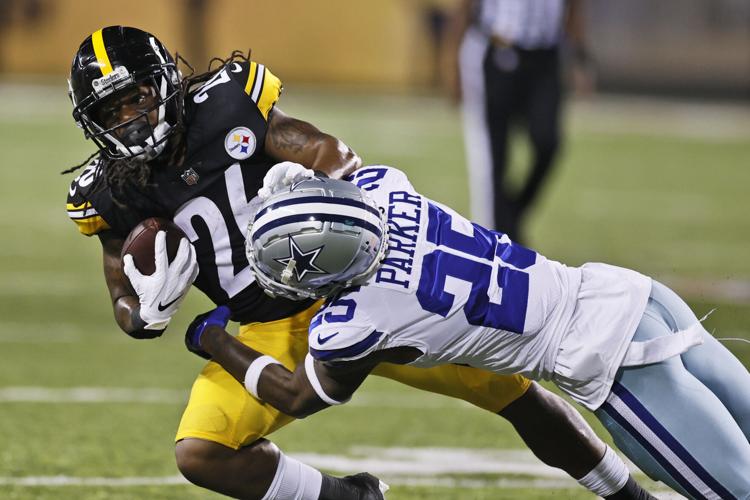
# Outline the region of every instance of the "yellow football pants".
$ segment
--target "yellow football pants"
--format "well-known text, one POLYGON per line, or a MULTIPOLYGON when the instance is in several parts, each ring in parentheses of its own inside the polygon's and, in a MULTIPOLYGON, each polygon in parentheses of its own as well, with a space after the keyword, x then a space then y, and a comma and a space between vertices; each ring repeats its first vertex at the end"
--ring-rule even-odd
MULTIPOLYGON (((268 435, 295 419, 259 401, 249 394, 244 387, 217 363, 209 362, 201 372, 194 384, 175 439, 198 438, 218 442, 235 450, 268 435)), ((526 392, 531 382, 520 375, 502 376, 486 371, 459 365, 446 365, 430 368, 418 368, 410 366, 381 363, 372 374, 386 377, 420 389, 461 399, 494 413, 499 411, 526 392)), ((320 305, 316 305, 292 317, 268 323, 254 323, 241 326, 237 339, 256 350, 275 358, 292 371, 303 361, 308 350, 307 338, 309 322, 320 305)))

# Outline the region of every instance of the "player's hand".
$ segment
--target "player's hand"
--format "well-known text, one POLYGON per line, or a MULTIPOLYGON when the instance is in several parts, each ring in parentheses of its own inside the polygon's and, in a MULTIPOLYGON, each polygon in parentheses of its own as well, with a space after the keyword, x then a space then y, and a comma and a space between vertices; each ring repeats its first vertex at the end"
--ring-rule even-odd
POLYGON ((284 161, 273 166, 266 174, 263 180, 263 186, 258 190, 258 195, 262 200, 266 200, 275 192, 297 180, 305 178, 312 178, 314 175, 314 171, 305 167, 301 164, 288 161, 284 161))
POLYGON ((143 329, 150 330, 162 330, 166 328, 185 296, 187 291, 195 279, 198 273, 198 267, 194 248, 187 238, 182 239, 174 259, 171 264, 168 258, 166 244, 166 231, 159 231, 155 239, 155 271, 150 275, 142 275, 134 264, 132 255, 126 254, 123 258, 123 269, 139 298, 140 308, 139 315, 146 325, 143 329))
POLYGON ((213 310, 199 315, 190 323, 185 335, 185 344, 188 350, 206 359, 211 359, 210 354, 203 350, 201 343, 201 337, 203 333, 208 326, 218 326, 225 329, 231 315, 230 309, 226 306, 220 306, 213 310))

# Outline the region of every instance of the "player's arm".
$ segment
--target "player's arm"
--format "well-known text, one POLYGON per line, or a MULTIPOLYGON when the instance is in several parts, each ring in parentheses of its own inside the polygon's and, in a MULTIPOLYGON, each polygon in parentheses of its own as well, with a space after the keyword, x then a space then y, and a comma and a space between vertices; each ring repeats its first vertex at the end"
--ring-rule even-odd
POLYGON ((142 320, 139 314, 140 308, 138 297, 129 285, 129 281, 122 268, 121 253, 124 240, 116 236, 110 231, 103 231, 98 234, 103 250, 103 266, 105 279, 111 298, 115 319, 119 327, 126 333, 135 338, 153 338, 162 334, 163 330, 145 330, 146 323, 142 320))
POLYGON ((300 164, 310 169, 320 171, 333 178, 341 178, 349 174, 361 166, 362 162, 361 158, 342 141, 326 133, 322 132, 310 123, 294 118, 286 114, 275 106, 270 112, 269 116, 268 129, 265 140, 265 152, 279 161, 287 161, 300 164))
POLYGON ((216 309, 198 316, 188 328, 185 339, 187 347, 190 351, 219 364, 236 379, 254 396, 284 413, 298 418, 302 418, 333 405, 342 404, 348 400, 383 356, 378 351, 363 359, 332 365, 322 363, 308 355, 304 363, 300 364, 293 373, 276 360, 245 345, 224 330, 231 312, 225 305, 216 309))
POLYGON ((160 231, 156 234, 154 251, 155 271, 149 275, 141 274, 134 263, 133 256, 128 254, 121 258, 121 253, 124 241, 109 231, 101 231, 99 236, 103 249, 103 261, 105 278, 111 298, 116 321, 123 331, 132 337, 139 339, 155 338, 161 335, 171 320, 197 275, 198 269, 194 249, 186 237, 182 239, 173 261, 169 262, 166 246, 166 231, 160 231))

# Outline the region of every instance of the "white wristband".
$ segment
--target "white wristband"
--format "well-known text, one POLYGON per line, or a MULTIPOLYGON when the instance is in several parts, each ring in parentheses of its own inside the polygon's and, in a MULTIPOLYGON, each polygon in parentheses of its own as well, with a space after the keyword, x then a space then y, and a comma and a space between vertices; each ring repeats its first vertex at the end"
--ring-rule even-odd
POLYGON ((339 401, 332 398, 325 393, 314 369, 314 358, 308 353, 305 359, 305 371, 308 379, 311 385, 320 399, 331 406, 340 405, 345 403, 349 400, 339 401))
POLYGON ((265 367, 271 364, 282 364, 277 360, 270 356, 265 355, 260 357, 259 357, 252 361, 247 370, 244 379, 244 385, 248 392, 258 399, 262 399, 258 395, 257 387, 261 373, 265 367))
POLYGON ((607 447, 604 456, 597 466, 593 469, 585 476, 577 482, 597 495, 604 497, 611 495, 622 489, 629 479, 630 473, 622 459, 608 446, 607 447))

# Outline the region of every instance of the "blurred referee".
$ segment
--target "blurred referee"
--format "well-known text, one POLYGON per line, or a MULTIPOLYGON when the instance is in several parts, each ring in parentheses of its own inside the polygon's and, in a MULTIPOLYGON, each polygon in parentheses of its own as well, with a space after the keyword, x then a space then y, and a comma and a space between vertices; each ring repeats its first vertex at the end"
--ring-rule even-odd
POLYGON ((560 55, 564 40, 575 62, 573 74, 576 85, 581 90, 591 90, 587 52, 584 45, 580 0, 463 0, 451 21, 446 38, 445 67, 448 88, 456 102, 463 101, 464 135, 469 173, 472 218, 481 224, 500 230, 515 240, 523 241, 521 224, 523 217, 536 198, 554 162, 560 142, 560 105, 562 89, 560 55), (528 133, 532 151, 530 168, 527 176, 516 189, 512 189, 507 178, 509 128, 520 124, 528 133))

